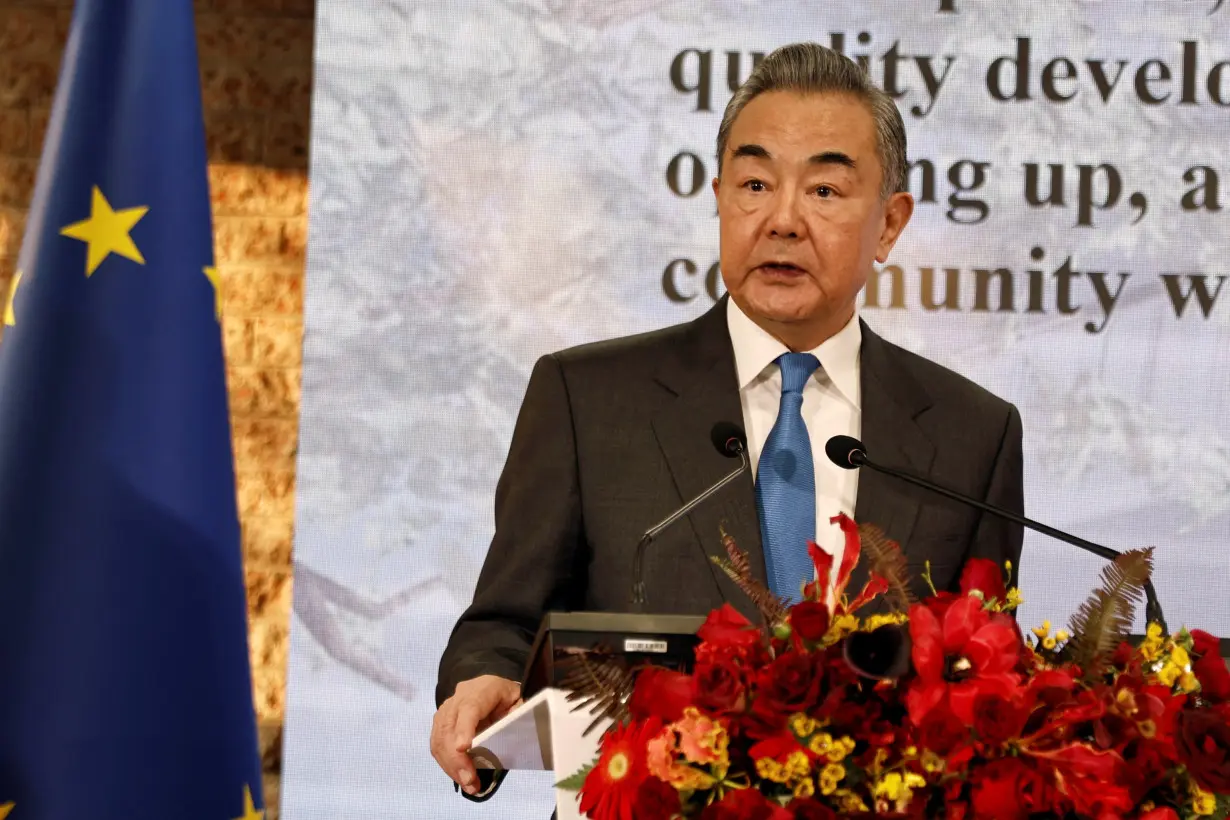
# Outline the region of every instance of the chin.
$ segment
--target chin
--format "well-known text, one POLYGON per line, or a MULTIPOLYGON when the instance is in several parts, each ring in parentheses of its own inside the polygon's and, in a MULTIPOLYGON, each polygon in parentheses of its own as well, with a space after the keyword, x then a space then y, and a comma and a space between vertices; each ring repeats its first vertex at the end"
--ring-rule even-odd
POLYGON ((778 322, 787 323, 806 320, 815 316, 823 311, 823 299, 814 293, 802 292, 797 288, 787 288, 758 286, 751 289, 744 294, 742 301, 745 312, 778 322))

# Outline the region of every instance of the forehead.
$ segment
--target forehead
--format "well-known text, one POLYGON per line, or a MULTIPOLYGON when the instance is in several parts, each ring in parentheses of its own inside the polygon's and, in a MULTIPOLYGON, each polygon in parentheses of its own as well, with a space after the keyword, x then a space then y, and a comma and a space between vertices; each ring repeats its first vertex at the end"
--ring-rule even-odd
POLYGON ((753 143, 763 146, 775 157, 787 158, 797 154, 804 158, 826 151, 841 151, 858 160, 875 158, 876 140, 874 121, 867 105, 855 96, 837 93, 803 93, 791 91, 773 91, 758 95, 746 105, 736 118, 725 150, 729 152, 741 145, 753 143))

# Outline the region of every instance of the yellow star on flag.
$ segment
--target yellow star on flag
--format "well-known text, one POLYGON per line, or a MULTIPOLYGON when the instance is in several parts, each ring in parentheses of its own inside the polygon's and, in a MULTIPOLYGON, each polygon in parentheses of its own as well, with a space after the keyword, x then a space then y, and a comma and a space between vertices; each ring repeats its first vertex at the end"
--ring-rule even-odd
POLYGON ((215 292, 215 315, 218 320, 222 319, 222 300, 220 276, 217 267, 203 267, 204 273, 213 287, 215 292))
POLYGON ((148 211, 148 207, 137 207, 114 211, 96 185, 93 190, 90 219, 68 225, 60 231, 62 235, 86 242, 88 246, 86 276, 93 274, 110 253, 114 253, 142 264, 145 260, 130 236, 130 232, 137 223, 148 211))
MULTIPOLYGON (((250 787, 245 784, 244 791, 244 814, 240 817, 233 820, 264 820, 265 810, 257 810, 254 805, 250 787)), ((1 816, 0 820, 4 820, 1 816)))
MULTIPOLYGON (((16 293, 21 281, 23 272, 18 269, 10 285, 8 296, 4 308, 4 324, 7 326, 15 326, 15 315, 13 306, 16 293)), ((0 813, 0 820, 3 820, 4 815, 0 813)))
POLYGON ((9 803, 0 804, 0 820, 4 820, 16 805, 12 802, 7 802, 9 803))

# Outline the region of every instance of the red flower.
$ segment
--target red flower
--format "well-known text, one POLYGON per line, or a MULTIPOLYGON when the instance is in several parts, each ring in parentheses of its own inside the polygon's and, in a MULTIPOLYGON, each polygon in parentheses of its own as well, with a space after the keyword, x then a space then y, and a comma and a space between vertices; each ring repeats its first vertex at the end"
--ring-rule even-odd
POLYGON ((580 812, 595 820, 635 820, 634 808, 640 788, 650 776, 646 764, 646 743, 662 731, 663 723, 654 717, 642 722, 634 721, 614 729, 603 736, 599 761, 586 777, 580 792, 580 812))
POLYGON ((655 777, 647 777, 638 789, 632 815, 637 820, 671 820, 679 814, 681 807, 679 792, 673 787, 655 777))
POLYGON ((1218 794, 1230 794, 1230 708, 1223 714, 1211 709, 1181 711, 1177 719, 1176 746, 1180 758, 1203 788, 1218 794))
POLYGON ((738 657, 727 652, 706 652, 698 654, 692 678, 694 704, 705 711, 717 715, 722 715, 742 711, 746 704, 744 674, 738 657))
POLYGON ((825 604, 812 601, 804 601, 792 606, 790 613, 790 622, 794 632, 804 640, 813 642, 818 641, 827 633, 830 622, 830 614, 828 608, 825 604))
POLYGON ((1021 735, 1029 715, 1028 709, 1023 707, 1021 703, 994 693, 979 694, 974 700, 973 713, 973 728, 980 742, 993 746, 999 746, 1021 735))
POLYGON ((1038 771, 1027 765, 1019 758, 1007 758, 990 762, 976 770, 972 781, 971 800, 974 817, 983 820, 1023 820, 1032 814, 1050 809, 1054 798, 1045 781, 1038 771))
POLYGON ((1200 682, 1202 697, 1213 702, 1223 702, 1230 701, 1230 672, 1220 654, 1220 643, 1216 637, 1201 630, 1192 630, 1194 660, 1192 664, 1192 671, 1200 682))
POLYGON ((720 649, 729 649, 758 646, 761 642, 761 634, 746 618, 728 603, 724 603, 721 608, 711 611, 703 625, 698 629, 697 634, 701 641, 720 649))
POLYGON ((790 715, 797 712, 808 712, 819 700, 823 679, 823 670, 814 656, 806 653, 790 651, 778 656, 771 664, 760 670, 757 679, 757 694, 752 706, 753 713, 768 727, 774 729, 781 726, 790 715))
POLYGON ((794 820, 790 811, 770 802, 754 788, 732 790, 720 801, 711 804, 704 809, 700 816, 700 820, 794 820))
POLYGON ((652 717, 657 717, 667 724, 681 718, 685 707, 692 704, 693 684, 691 676, 658 667, 649 666, 638 673, 633 693, 629 701, 629 709, 633 719, 642 720, 652 717))
POLYGON ((795 799, 787 807, 796 820, 839 820, 839 815, 827 806, 814 800, 803 800, 795 799))
POLYGON ((997 599, 1001 601, 1005 601, 1007 594, 1002 567, 990 560, 981 558, 970 558, 965 564, 960 579, 960 590, 962 595, 969 595, 975 591, 981 592, 985 600, 997 599))
POLYGON ((1180 820, 1179 816, 1174 809, 1167 807, 1159 807, 1140 815, 1139 820, 1180 820))
POLYGON ((946 708, 935 708, 928 713, 919 729, 919 741, 922 746, 942 756, 946 756, 965 743, 970 739, 969 729, 946 708))
POLYGON ((982 602, 974 596, 958 598, 945 612, 942 623, 925 605, 914 605, 910 612, 910 633, 913 641, 912 656, 917 675, 907 694, 907 704, 911 721, 920 726, 928 712, 946 701, 956 717, 968 724, 973 724, 974 702, 979 695, 995 694, 1009 699, 1019 690, 1020 676, 1012 671, 1019 657, 1020 640, 1008 617, 1000 615, 993 617, 982 609, 982 602))

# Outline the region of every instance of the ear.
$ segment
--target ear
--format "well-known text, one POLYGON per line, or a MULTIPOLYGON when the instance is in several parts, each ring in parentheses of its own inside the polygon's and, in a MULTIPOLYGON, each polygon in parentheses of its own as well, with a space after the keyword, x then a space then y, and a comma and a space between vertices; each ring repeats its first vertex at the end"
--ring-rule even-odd
POLYGON ((899 192, 893 194, 886 202, 884 208, 883 226, 876 249, 876 261, 880 263, 886 262, 889 254, 896 242, 911 218, 914 208, 914 199, 909 192, 899 192))
POLYGON ((719 194, 720 190, 720 177, 714 177, 711 183, 712 190, 715 197, 715 206, 720 212, 720 198, 719 194))

